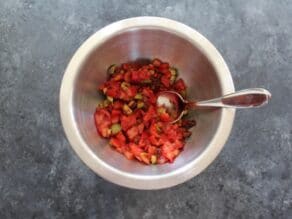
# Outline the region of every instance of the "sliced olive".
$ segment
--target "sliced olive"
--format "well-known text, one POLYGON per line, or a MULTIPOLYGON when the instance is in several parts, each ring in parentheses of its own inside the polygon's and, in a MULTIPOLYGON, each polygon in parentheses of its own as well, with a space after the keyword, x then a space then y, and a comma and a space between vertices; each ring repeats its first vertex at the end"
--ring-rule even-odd
POLYGON ((143 98, 143 97, 141 93, 137 93, 134 98, 138 100, 144 99, 143 98))
POLYGON ((107 70, 108 74, 111 75, 115 73, 115 70, 117 66, 114 64, 112 64, 112 66, 111 64, 107 70))
POLYGON ((98 103, 97 107, 98 105, 98 108, 103 108, 104 107, 103 102, 102 103, 98 103))
POLYGON ((172 67, 168 70, 170 70, 172 76, 177 76, 178 74, 178 72, 176 68, 172 67))
POLYGON ((121 88, 126 91, 127 89, 128 91, 128 89, 130 85, 130 84, 126 82, 122 82, 121 84, 121 88))
POLYGON ((173 75, 171 75, 170 79, 170 83, 173 84, 175 83, 173 82, 175 82, 177 77, 173 75))
POLYGON ((157 132, 160 133, 162 132, 162 128, 161 130, 162 127, 157 124, 155 126, 157 132))
POLYGON ((139 109, 144 107, 144 102, 140 101, 138 101, 137 106, 138 110, 139 109))
POLYGON ((178 73, 177 69, 172 67, 170 69, 171 75, 170 79, 170 83, 173 84, 176 80, 178 73))
POLYGON ((119 133, 121 129, 121 125, 118 123, 116 123, 112 125, 111 128, 111 133, 114 135, 118 133, 118 131, 119 133))
POLYGON ((102 104, 104 108, 105 107, 106 107, 110 105, 110 101, 107 99, 105 100, 104 100, 102 104))
POLYGON ((133 114, 132 113, 133 111, 132 110, 127 104, 124 104, 123 107, 123 112, 127 115, 133 114))
POLYGON ((161 61, 159 59, 155 58, 156 59, 152 60, 152 64, 156 67, 159 67, 161 65, 161 61))
POLYGON ((113 101, 113 97, 109 96, 106 96, 107 100, 112 103, 113 101))

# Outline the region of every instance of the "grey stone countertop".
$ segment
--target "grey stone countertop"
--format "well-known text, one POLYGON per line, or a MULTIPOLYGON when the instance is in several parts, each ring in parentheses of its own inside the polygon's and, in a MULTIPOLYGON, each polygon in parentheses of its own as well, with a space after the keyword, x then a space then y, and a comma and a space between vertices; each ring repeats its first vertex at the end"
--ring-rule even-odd
POLYGON ((82 0, 39 1, 35 0, 1 0, 0 5, 0 218, 131 218, 153 219, 180 218, 292 218, 292 147, 291 143, 292 125, 292 1, 284 0, 193 1, 105 0, 94 1, 82 0), (252 87, 266 87, 273 95, 271 103, 266 107, 259 109, 237 111, 235 122, 231 135, 223 150, 214 162, 200 175, 181 185, 168 189, 156 191, 137 191, 117 186, 104 180, 92 172, 74 153, 65 137, 60 120, 58 102, 59 89, 64 70, 68 62, 75 51, 85 39, 102 27, 120 19, 143 15, 162 16, 182 22, 196 29, 214 43, 225 59, 232 73, 236 89, 252 87))

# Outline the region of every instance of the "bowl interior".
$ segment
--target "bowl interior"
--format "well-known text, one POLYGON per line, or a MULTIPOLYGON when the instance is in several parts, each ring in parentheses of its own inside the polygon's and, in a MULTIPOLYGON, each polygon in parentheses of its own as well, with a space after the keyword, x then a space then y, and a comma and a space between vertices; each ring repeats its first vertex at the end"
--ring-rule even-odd
POLYGON ((107 40, 97 47, 87 56, 87 60, 79 70, 79 74, 75 81, 75 87, 73 95, 73 115, 81 135, 83 139, 87 144, 90 149, 97 157, 105 162, 112 167, 124 172, 138 175, 151 176, 168 173, 177 169, 196 159, 206 148, 214 135, 217 129, 222 114, 222 110, 208 110, 191 112, 189 116, 197 121, 196 127, 192 128, 192 136, 188 139, 184 150, 173 164, 147 166, 135 161, 130 161, 109 146, 107 140, 100 138, 96 131, 93 115, 98 104, 102 98, 97 91, 97 87, 106 80, 106 71, 108 66, 114 63, 118 64, 143 58, 158 58, 167 62, 179 69, 179 76, 184 79, 188 87, 188 99, 195 99, 199 100, 217 97, 222 94, 218 76, 205 55, 201 52, 199 48, 178 34, 165 30, 150 27, 141 29, 133 28, 125 30, 107 40))

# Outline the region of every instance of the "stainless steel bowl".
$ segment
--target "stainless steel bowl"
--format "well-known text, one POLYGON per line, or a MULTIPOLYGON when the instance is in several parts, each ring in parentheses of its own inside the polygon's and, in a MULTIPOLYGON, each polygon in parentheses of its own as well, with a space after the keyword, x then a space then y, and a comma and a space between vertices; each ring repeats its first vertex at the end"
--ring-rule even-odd
POLYGON ((235 109, 221 109, 210 111, 198 111, 190 115, 196 119, 198 125, 193 128, 191 137, 187 142, 184 150, 176 160, 171 164, 146 166, 135 161, 130 161, 112 149, 106 140, 100 138, 96 131, 93 115, 97 105, 102 100, 97 91, 97 86, 106 80, 106 68, 113 63, 121 63, 143 58, 159 58, 170 63, 179 69, 180 75, 186 82, 188 86, 188 98, 201 100, 217 97, 234 91, 233 82, 228 67, 217 50, 208 40, 195 30, 181 23, 168 19, 156 17, 138 17, 118 21, 103 28, 86 40, 73 56, 64 74, 60 92, 60 110, 63 126, 67 137, 73 148, 80 158, 95 172, 102 177, 114 183, 131 188, 144 189, 157 189, 169 187, 182 183, 203 171, 216 157, 223 147, 231 131, 235 113, 235 109))

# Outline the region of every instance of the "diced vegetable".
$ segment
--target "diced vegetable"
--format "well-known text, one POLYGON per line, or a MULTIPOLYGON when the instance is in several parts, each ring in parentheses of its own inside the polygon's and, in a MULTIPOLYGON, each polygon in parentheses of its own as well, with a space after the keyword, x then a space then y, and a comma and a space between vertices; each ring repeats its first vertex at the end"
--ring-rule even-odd
POLYGON ((114 74, 116 67, 116 66, 117 65, 113 64, 110 66, 109 67, 107 71, 109 75, 110 75, 114 74))
POLYGON ((157 156, 155 155, 151 155, 151 162, 152 164, 156 164, 157 162, 157 156))
POLYGON ((114 109, 111 111, 111 122, 114 123, 118 123, 120 120, 121 113, 120 110, 114 109))
POLYGON ((144 107, 144 102, 140 101, 138 101, 137 106, 138 109, 140 109, 144 107))
POLYGON ((176 80, 178 73, 177 74, 177 69, 172 67, 173 68, 170 68, 171 77, 170 78, 170 83, 173 84, 174 84, 174 83, 176 80))
POLYGON ((123 115, 121 118, 121 124, 123 131, 126 131, 131 127, 137 123, 136 116, 135 114, 131 114, 133 115, 125 116, 123 115))
POLYGON ((107 100, 111 103, 113 102, 113 97, 107 96, 107 100))
POLYGON ((148 154, 143 152, 143 153, 140 154, 140 157, 143 162, 147 164, 150 164, 150 162, 148 154))
POLYGON ((99 104, 101 108, 103 108, 109 106, 110 102, 108 99, 104 100, 103 102, 99 104))
POLYGON ((177 76, 178 73, 176 72, 178 72, 176 68, 172 67, 168 70, 170 71, 172 76, 177 76))
POLYGON ((135 158, 134 157, 133 153, 128 151, 124 151, 124 155, 125 155, 127 159, 131 160, 135 158))
POLYGON ((144 99, 143 98, 143 97, 141 93, 137 93, 134 98, 138 100, 144 99))
POLYGON ((107 91, 107 88, 105 86, 102 90, 105 95, 107 91))
POLYGON ((129 130, 128 128, 127 135, 130 140, 131 140, 135 138, 139 133, 139 130, 137 126, 135 126, 131 127, 129 130))
POLYGON ((124 104, 123 107, 123 112, 127 115, 133 114, 132 113, 133 111, 132 110, 127 104, 124 104))
POLYGON ((174 88, 178 91, 186 90, 186 86, 183 80, 181 79, 180 79, 176 81, 174 85, 174 88))
POLYGON ((152 63, 155 67, 159 67, 161 63, 162 62, 158 59, 154 59, 152 62, 152 63))
POLYGON ((160 107, 157 109, 157 113, 160 114, 165 113, 166 112, 166 108, 164 107, 160 107))
POLYGON ((170 122, 171 120, 171 118, 169 114, 165 112, 161 114, 160 117, 161 121, 166 122, 170 122))
POLYGON ((122 82, 121 84, 121 88, 125 91, 129 89, 128 88, 130 87, 130 84, 126 82, 122 82))
POLYGON ((121 125, 117 123, 113 124, 112 123, 111 130, 111 134, 115 135, 116 134, 121 131, 121 125))
POLYGON ((117 148, 121 147, 121 142, 116 138, 111 138, 109 144, 117 148))

